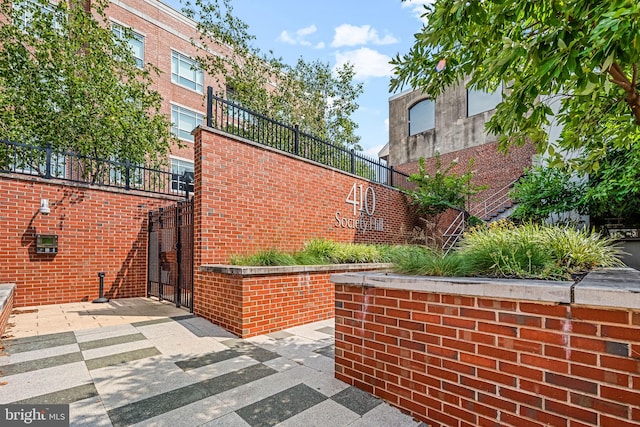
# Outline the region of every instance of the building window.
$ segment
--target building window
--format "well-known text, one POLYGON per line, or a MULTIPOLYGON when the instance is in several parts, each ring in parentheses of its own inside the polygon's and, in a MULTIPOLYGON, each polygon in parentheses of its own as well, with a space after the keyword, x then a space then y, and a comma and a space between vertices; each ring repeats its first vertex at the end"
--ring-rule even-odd
POLYGON ((127 34, 127 29, 121 25, 113 23, 112 26, 112 30, 118 39, 127 41, 135 59, 138 67, 143 69, 144 61, 144 36, 133 31, 131 31, 131 35, 127 34))
POLYGON ((467 117, 471 117, 471 116, 495 109, 498 104, 502 101, 502 86, 500 85, 496 91, 490 92, 482 91, 484 90, 467 89, 467 117))
MULTIPOLYGON (((32 23, 37 15, 52 15, 55 11, 55 6, 49 3, 45 5, 35 0, 23 0, 21 1, 15 1, 13 4, 14 9, 18 12, 16 16, 17 22, 15 24, 25 31, 30 28, 32 23)), ((53 19, 53 28, 58 30, 62 28, 61 23, 62 16, 55 16, 53 19)))
POLYGON ((177 52, 172 51, 172 64, 171 81, 177 84, 188 88, 203 94, 203 72, 198 67, 194 60, 177 52))
POLYGON ((409 108, 409 135, 415 135, 424 131, 435 128, 435 103, 431 100, 427 99, 418 102, 409 108))
POLYGON ((179 191, 183 191, 188 190, 189 192, 193 192, 194 173, 194 162, 173 158, 171 158, 172 190, 179 191))
POLYGON ((173 105, 171 106, 172 128, 172 133, 181 139, 188 141, 193 142, 194 138, 191 132, 197 127, 203 124, 204 115, 180 106, 173 105))

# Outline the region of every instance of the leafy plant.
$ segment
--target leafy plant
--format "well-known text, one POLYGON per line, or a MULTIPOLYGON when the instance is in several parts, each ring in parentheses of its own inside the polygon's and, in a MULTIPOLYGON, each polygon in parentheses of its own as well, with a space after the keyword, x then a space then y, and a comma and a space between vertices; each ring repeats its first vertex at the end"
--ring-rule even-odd
POLYGON ((442 213, 448 209, 464 209, 467 198, 477 193, 486 187, 476 186, 471 183, 473 176, 471 169, 474 161, 470 160, 465 173, 457 176, 452 170, 458 163, 455 159, 443 170, 441 155, 436 152, 435 161, 435 170, 433 174, 427 171, 424 158, 419 158, 418 172, 410 175, 408 180, 416 184, 416 189, 406 191, 410 198, 412 204, 417 206, 420 212, 429 216, 434 216, 442 213))
POLYGON ((548 277, 554 264, 551 256, 543 244, 539 231, 536 227, 530 224, 522 227, 515 227, 512 223, 505 221, 499 221, 486 228, 477 227, 466 233, 460 244, 459 254, 464 257, 471 265, 474 271, 486 275, 504 277, 527 278, 537 278, 548 277))
POLYGON ((581 170, 597 171, 609 147, 629 152, 640 140, 640 92, 639 78, 640 38, 638 27, 640 12, 637 2, 587 2, 580 0, 557 2, 549 0, 510 2, 499 0, 476 1, 458 0, 438 0, 424 9, 428 23, 415 36, 414 45, 408 53, 393 59, 394 73, 391 83, 391 90, 401 89, 404 85, 423 90, 434 100, 446 89, 471 75, 466 88, 493 91, 503 84, 503 97, 486 129, 499 137, 502 148, 533 142, 541 153, 548 152, 557 164, 568 163, 581 170), (557 142, 559 150, 549 145, 548 127, 552 118, 562 129, 557 142), (575 152, 576 156, 567 161, 566 152, 575 152))
POLYGON ((558 267, 569 273, 580 273, 589 271, 597 267, 617 267, 625 265, 619 258, 623 253, 621 249, 615 245, 614 239, 605 238, 597 233, 584 230, 577 230, 571 227, 545 227, 541 229, 543 243, 550 252, 558 267))
POLYGON ((528 170, 526 174, 515 183, 510 195, 517 205, 511 216, 517 219, 540 222, 552 217, 574 210, 582 210, 582 196, 584 192, 584 184, 574 179, 570 173, 557 168, 547 167, 535 167, 528 170))
POLYGON ((260 251, 256 254, 243 257, 232 257, 231 262, 232 265, 254 266, 279 266, 296 265, 296 261, 293 256, 274 249, 260 251))

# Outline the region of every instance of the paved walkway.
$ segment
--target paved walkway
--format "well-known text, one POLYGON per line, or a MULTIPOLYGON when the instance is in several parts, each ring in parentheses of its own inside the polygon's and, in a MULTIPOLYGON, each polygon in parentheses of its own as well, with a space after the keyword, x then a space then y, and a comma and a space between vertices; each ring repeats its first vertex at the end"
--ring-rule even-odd
POLYGON ((244 426, 363 426, 417 426, 422 425, 382 401, 333 378, 333 321, 323 321, 243 341, 205 320, 169 305, 142 298, 114 300, 107 304, 82 303, 17 309, 10 319, 11 326, 2 342, 5 354, 0 357, 0 403, 49 404, 70 404, 71 426, 244 426))

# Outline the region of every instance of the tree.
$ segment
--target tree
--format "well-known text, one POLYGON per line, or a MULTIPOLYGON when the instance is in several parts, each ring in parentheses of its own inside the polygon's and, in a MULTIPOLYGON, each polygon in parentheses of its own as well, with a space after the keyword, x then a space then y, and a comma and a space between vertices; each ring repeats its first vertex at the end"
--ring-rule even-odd
MULTIPOLYGON (((590 214, 598 218, 614 217, 623 219, 628 224, 640 224, 640 155, 630 155, 627 150, 616 149, 618 150, 610 150, 600 166, 598 171, 590 174, 587 188, 582 201, 587 207, 590 214)), ((640 152, 640 147, 636 146, 632 148, 634 154, 640 152)))
POLYGON ((519 219, 541 222, 550 218, 560 220, 563 214, 573 211, 583 211, 583 197, 585 189, 584 183, 575 179, 570 172, 557 168, 535 167, 527 171, 526 175, 516 182, 509 196, 517 203, 511 217, 519 219))
MULTIPOLYGON (((55 152, 70 151, 80 155, 141 163, 151 161, 164 162, 174 140, 170 132, 170 121, 159 112, 162 99, 152 88, 152 74, 157 71, 148 65, 139 69, 127 42, 116 37, 103 11, 110 3, 106 0, 70 0, 53 4, 46 0, 33 0, 20 2, 2 2, 0 9, 2 25, 0 31, 0 136, 10 140, 40 146, 51 146, 55 152)), ((129 30, 125 36, 133 37, 129 30)))
POLYGON ((265 54, 251 44, 255 37, 248 32, 248 25, 234 15, 230 0, 196 0, 186 2, 183 12, 198 21, 199 40, 194 41, 205 53, 198 58, 199 67, 218 79, 219 96, 225 95, 246 108, 289 124, 298 124, 303 131, 340 146, 360 149, 359 137, 354 133, 358 126, 351 117, 358 107, 356 100, 363 90, 362 84, 355 84, 353 80, 355 73, 353 67, 348 64, 332 72, 328 64, 317 61, 308 62, 300 58, 295 65, 288 65, 271 52, 265 54), (222 48, 223 53, 213 54, 222 48))
POLYGON ((394 58, 395 74, 390 84, 393 90, 409 85, 436 97, 448 86, 459 82, 465 76, 472 76, 467 87, 494 91, 502 81, 504 87, 503 100, 487 125, 488 131, 500 136, 501 148, 532 141, 542 153, 548 150, 554 158, 552 164, 559 165, 564 161, 559 151, 550 146, 545 129, 552 120, 562 127, 558 145, 562 152, 585 148, 579 156, 565 162, 581 171, 596 171, 611 149, 627 151, 638 157, 636 148, 640 142, 640 95, 638 89, 638 64, 640 60, 640 3, 634 0, 598 2, 580 0, 507 2, 498 0, 439 0, 426 8, 428 23, 416 36, 415 44, 407 54, 394 58))

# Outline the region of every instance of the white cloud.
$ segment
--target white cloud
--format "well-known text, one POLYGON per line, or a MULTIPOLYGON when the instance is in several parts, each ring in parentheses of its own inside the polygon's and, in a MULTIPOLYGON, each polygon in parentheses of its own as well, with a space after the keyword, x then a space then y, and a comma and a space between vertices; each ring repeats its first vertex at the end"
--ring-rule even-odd
POLYGON ((371 77, 389 77, 392 73, 392 67, 389 63, 390 57, 372 49, 364 47, 356 50, 341 52, 336 52, 336 64, 334 68, 338 68, 346 63, 350 63, 354 66, 355 74, 355 79, 364 80, 371 77))
POLYGON ((313 34, 317 31, 317 27, 316 26, 312 24, 312 25, 300 29, 296 31, 296 34, 301 37, 302 37, 313 34))
POLYGON ((384 45, 393 44, 399 42, 396 38, 389 34, 388 34, 381 38, 378 34, 378 32, 369 25, 355 26, 348 24, 343 24, 335 28, 334 38, 331 44, 333 47, 365 45, 371 43, 377 45, 384 45))
POLYGON ((386 131, 390 130, 389 129, 389 118, 386 118, 384 121, 384 126, 386 131))
POLYGON ((384 146, 384 144, 380 145, 377 145, 367 148, 364 150, 364 154, 375 159, 379 158, 378 157, 379 152, 381 151, 384 146))
POLYGON ((402 8, 410 8, 416 17, 422 21, 425 26, 428 22, 428 18, 422 16, 426 11, 423 5, 432 4, 436 1, 434 0, 407 0, 402 2, 402 8))
POLYGON ((313 25, 296 30, 294 36, 286 30, 283 30, 277 40, 288 44, 295 45, 310 46, 313 44, 304 38, 311 35, 317 32, 317 26, 313 25))
POLYGON ((314 47, 314 49, 321 49, 325 48, 325 44, 324 42, 321 42, 317 43, 314 47))
POLYGON ((296 44, 296 40, 285 30, 283 30, 280 35, 278 39, 280 41, 290 44, 296 44))

